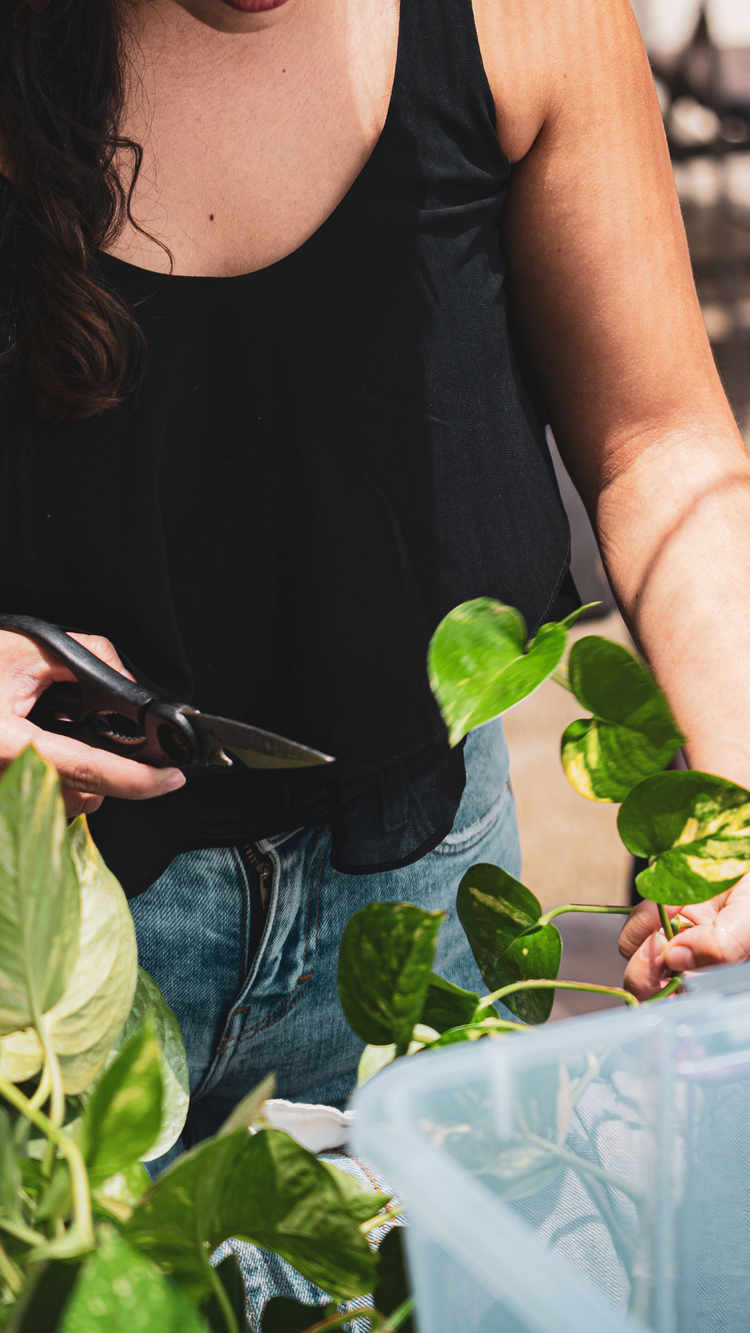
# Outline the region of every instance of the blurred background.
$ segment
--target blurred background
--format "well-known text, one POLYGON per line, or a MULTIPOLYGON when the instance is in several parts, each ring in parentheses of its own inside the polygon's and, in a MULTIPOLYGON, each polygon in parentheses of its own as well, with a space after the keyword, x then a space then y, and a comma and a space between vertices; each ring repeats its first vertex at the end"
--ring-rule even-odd
MULTIPOLYGON (((716 361, 743 436, 750 449, 750 0, 631 0, 651 61, 665 125, 705 324, 716 361)), ((567 783, 558 758, 562 730, 583 712, 573 696, 551 681, 505 718, 524 858, 524 881, 547 909, 564 902, 626 904, 633 898, 633 861, 618 839, 616 824, 617 807, 591 803, 580 798, 567 783)), ((574 576, 584 602, 599 599, 602 607, 573 634, 597 633, 628 643, 628 633, 614 605, 586 513, 551 442, 561 489, 571 522, 574 576)), ((565 943, 561 978, 621 985, 624 966, 616 946, 623 917, 570 916, 556 919, 565 943)), ((598 996, 558 991, 552 1018, 561 1018, 607 1006, 598 996)))

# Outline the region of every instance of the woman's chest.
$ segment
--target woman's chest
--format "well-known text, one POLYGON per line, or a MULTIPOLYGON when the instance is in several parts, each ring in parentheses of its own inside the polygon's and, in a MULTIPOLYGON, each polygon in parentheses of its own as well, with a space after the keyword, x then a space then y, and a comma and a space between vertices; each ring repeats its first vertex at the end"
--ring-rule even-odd
MULTIPOLYGON (((142 31, 123 131, 143 146, 143 163, 134 194, 133 214, 139 224, 171 250, 177 274, 228 276, 266 267, 298 248, 335 209, 369 158, 385 123, 395 71, 399 20, 397 0, 305 0, 284 24, 240 37, 212 32, 184 16, 175 23, 172 0, 160 6, 162 23, 142 31)), ((141 267, 165 270, 169 260, 154 242, 127 226, 112 252, 141 267)))

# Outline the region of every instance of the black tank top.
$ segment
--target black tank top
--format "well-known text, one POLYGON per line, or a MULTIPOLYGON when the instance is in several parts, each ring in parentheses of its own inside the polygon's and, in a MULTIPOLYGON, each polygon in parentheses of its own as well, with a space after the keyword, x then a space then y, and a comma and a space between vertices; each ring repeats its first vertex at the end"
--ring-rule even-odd
POLYGON ((263 270, 232 278, 156 275, 103 254, 100 276, 132 305, 149 344, 146 382, 122 407, 80 425, 44 426, 29 415, 12 377, 4 377, 0 407, 0 608, 110 637, 128 662, 176 699, 289 736, 336 756, 336 768, 262 777, 238 771, 197 770, 178 793, 147 803, 107 800, 90 825, 107 859, 131 894, 144 890, 176 854, 194 847, 230 844, 311 823, 331 823, 333 866, 357 873, 403 866, 423 855, 450 830, 464 785, 463 754, 451 751, 426 676, 427 642, 442 616, 464 599, 488 594, 522 609, 531 631, 551 612, 569 566, 569 536, 532 387, 519 369, 508 326, 499 223, 511 169, 496 140, 495 112, 478 45, 470 0, 402 0, 394 87, 384 130, 368 162, 338 207, 301 248, 263 270))

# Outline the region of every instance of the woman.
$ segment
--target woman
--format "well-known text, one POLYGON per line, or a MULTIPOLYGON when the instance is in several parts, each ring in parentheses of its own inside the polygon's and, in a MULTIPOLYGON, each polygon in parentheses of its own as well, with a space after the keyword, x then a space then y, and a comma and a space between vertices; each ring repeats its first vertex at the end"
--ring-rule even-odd
MULTIPOLYGON (((750 631, 745 590, 750 562, 750 466, 718 380, 698 309, 652 77, 626 0, 193 0, 1 0, 0 96, 3 355, 0 607, 65 624, 100 655, 203 709, 273 729, 336 756, 332 772, 263 778, 227 770, 159 771, 39 731, 26 717, 40 692, 66 673, 26 639, 0 634, 3 763, 31 740, 59 767, 69 812, 88 811, 94 836, 131 897, 141 956, 177 1012, 187 1040, 193 1097, 185 1143, 212 1132, 239 1097, 270 1068, 277 1071, 281 1096, 340 1104, 352 1088, 360 1048, 343 1023, 335 992, 336 949, 346 918, 366 901, 404 899, 449 911, 436 966, 456 983, 480 984, 453 913, 456 885, 468 864, 493 860, 518 874, 519 858, 502 729, 495 723, 451 754, 424 673, 426 646, 438 619, 464 598, 491 594, 522 609, 530 628, 572 606, 567 531, 543 437, 546 415, 593 517, 616 594, 690 741, 689 762, 750 786, 750 631)), ((648 906, 626 928, 630 983, 641 994, 657 988, 664 964, 695 965, 750 953, 750 891, 742 883, 669 952, 648 906)))

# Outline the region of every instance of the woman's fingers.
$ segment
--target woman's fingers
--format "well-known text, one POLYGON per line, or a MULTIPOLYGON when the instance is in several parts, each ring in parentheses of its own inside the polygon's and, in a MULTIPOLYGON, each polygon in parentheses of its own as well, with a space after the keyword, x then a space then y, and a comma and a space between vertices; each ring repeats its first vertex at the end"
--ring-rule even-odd
MULTIPOLYGON (((658 907, 655 903, 644 900, 633 910, 623 926, 619 939, 619 951, 625 958, 630 959, 641 946, 648 936, 660 929, 661 923, 658 907)), ((667 912, 671 919, 680 913, 682 909, 678 907, 668 907, 667 912)))
MULTIPOLYGON (((55 656, 24 636, 0 630, 0 773, 30 743, 57 768, 68 815, 90 813, 100 807, 104 794, 131 800, 149 799, 175 790, 184 784, 185 777, 178 768, 155 768, 41 729, 28 721, 27 715, 43 691, 54 681, 76 678, 55 656)), ((110 641, 98 635, 75 634, 74 638, 112 668, 131 679, 110 641)))
POLYGON ((687 971, 724 963, 736 963, 750 958, 750 874, 746 876, 730 891, 702 907, 712 909, 701 914, 701 919, 697 925, 681 933, 677 939, 667 944, 664 953, 665 963, 672 971, 687 971))
POLYGON ((703 903, 681 908, 671 907, 667 909, 670 919, 678 915, 694 923, 669 942, 662 933, 657 906, 649 902, 640 903, 626 923, 620 936, 620 951, 630 960, 625 973, 625 986, 641 1000, 656 994, 664 983, 664 973, 690 971, 719 964, 739 962, 750 958, 750 875, 747 875, 731 890, 703 903))
POLYGON ((653 931, 643 940, 631 956, 625 972, 624 986, 640 1000, 645 1000, 656 994, 661 988, 665 967, 664 958, 665 936, 659 931, 653 931))
MULTIPOLYGON (((184 774, 177 768, 154 768, 43 730, 24 720, 19 720, 15 725, 4 728, 3 750, 8 756, 7 763, 30 743, 57 768, 64 788, 71 793, 100 797, 106 794, 130 800, 149 799, 175 790, 185 784, 184 774)), ((88 801, 86 809, 93 808, 88 801)))
POLYGON ((74 633, 69 636, 72 637, 89 651, 131 681, 135 680, 132 674, 126 670, 114 647, 110 641, 102 636, 74 633))

